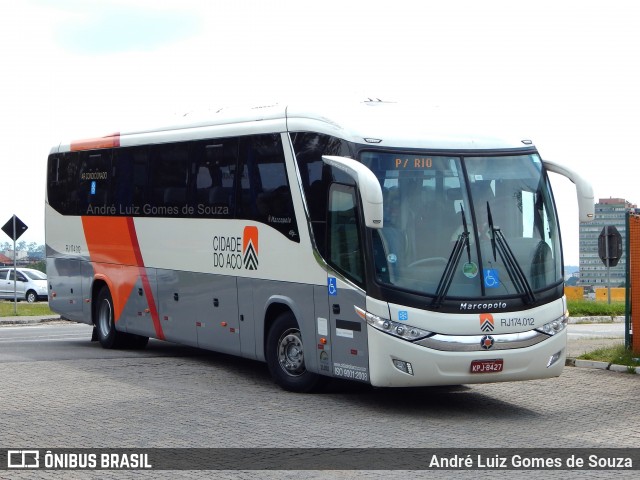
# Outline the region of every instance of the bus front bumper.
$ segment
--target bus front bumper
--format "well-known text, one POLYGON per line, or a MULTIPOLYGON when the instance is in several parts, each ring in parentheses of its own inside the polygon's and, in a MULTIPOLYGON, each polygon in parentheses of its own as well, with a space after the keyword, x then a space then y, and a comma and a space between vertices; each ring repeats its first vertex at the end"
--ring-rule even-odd
POLYGON ((465 352, 440 351, 405 341, 369 327, 368 334, 370 381, 373 386, 388 387, 402 387, 469 384, 526 380, 556 377, 560 375, 565 365, 567 336, 566 329, 537 344, 522 348, 465 352), (472 364, 479 364, 500 365, 501 371, 485 373, 472 373, 472 364))

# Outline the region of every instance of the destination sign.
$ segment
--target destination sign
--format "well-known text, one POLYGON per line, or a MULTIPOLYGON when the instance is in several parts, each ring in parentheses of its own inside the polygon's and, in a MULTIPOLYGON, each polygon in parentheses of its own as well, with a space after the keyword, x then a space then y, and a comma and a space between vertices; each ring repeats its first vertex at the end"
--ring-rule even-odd
POLYGON ((433 168, 433 159, 429 157, 407 156, 403 157, 396 157, 394 161, 395 169, 429 169, 433 168))

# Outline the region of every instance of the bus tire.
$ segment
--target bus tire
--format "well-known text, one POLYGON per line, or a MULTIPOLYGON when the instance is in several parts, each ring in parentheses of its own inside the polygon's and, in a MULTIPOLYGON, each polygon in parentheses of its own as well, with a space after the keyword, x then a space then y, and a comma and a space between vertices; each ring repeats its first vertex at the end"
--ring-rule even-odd
POLYGON ((317 388, 323 383, 324 377, 306 370, 304 359, 304 348, 300 331, 295 316, 290 312, 286 312, 277 317, 268 332, 266 346, 266 360, 271 375, 276 384, 286 390, 296 392, 309 392, 317 388))
POLYGON ((125 334, 116 330, 115 325, 114 313, 112 297, 108 287, 103 287, 100 291, 97 298, 97 303, 95 307, 95 318, 94 323, 98 339, 102 347, 106 349, 120 348, 124 346, 125 334))

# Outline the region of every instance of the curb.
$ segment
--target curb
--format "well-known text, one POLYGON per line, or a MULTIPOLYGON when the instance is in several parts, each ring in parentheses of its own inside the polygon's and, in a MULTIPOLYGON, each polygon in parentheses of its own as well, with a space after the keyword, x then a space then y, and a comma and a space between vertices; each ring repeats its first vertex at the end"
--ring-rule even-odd
POLYGON ((49 315, 47 316, 40 316, 6 317, 0 318, 0 325, 19 325, 34 324, 61 320, 61 315, 49 315))
POLYGON ((590 317, 569 317, 568 322, 570 324, 584 324, 595 323, 599 324, 616 323, 625 323, 625 316, 594 316, 590 317))
POLYGON ((635 374, 639 374, 640 367, 629 367, 625 365, 619 365, 606 362, 588 360, 584 360, 571 358, 567 358, 564 366, 605 370, 621 373, 635 374))

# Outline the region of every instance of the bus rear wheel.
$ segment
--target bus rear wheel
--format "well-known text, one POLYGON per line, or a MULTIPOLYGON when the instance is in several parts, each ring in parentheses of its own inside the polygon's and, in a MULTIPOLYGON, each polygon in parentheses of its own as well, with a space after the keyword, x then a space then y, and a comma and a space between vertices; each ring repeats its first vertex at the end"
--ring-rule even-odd
POLYGON ((98 339, 102 347, 107 349, 118 348, 122 346, 121 334, 115 329, 115 322, 112 297, 108 288, 104 287, 99 291, 95 312, 95 325, 98 339))
POLYGON ((98 339, 103 348, 109 349, 118 348, 126 348, 141 349, 145 348, 148 342, 148 337, 117 331, 115 327, 114 311, 112 298, 109 289, 104 286, 100 291, 98 297, 95 314, 95 327, 98 339))
POLYGON ((306 370, 304 359, 304 347, 301 334, 295 318, 291 312, 286 312, 276 318, 268 333, 266 347, 266 359, 269 370, 276 384, 286 390, 296 392, 309 392, 321 386, 325 377, 313 373, 306 370))

